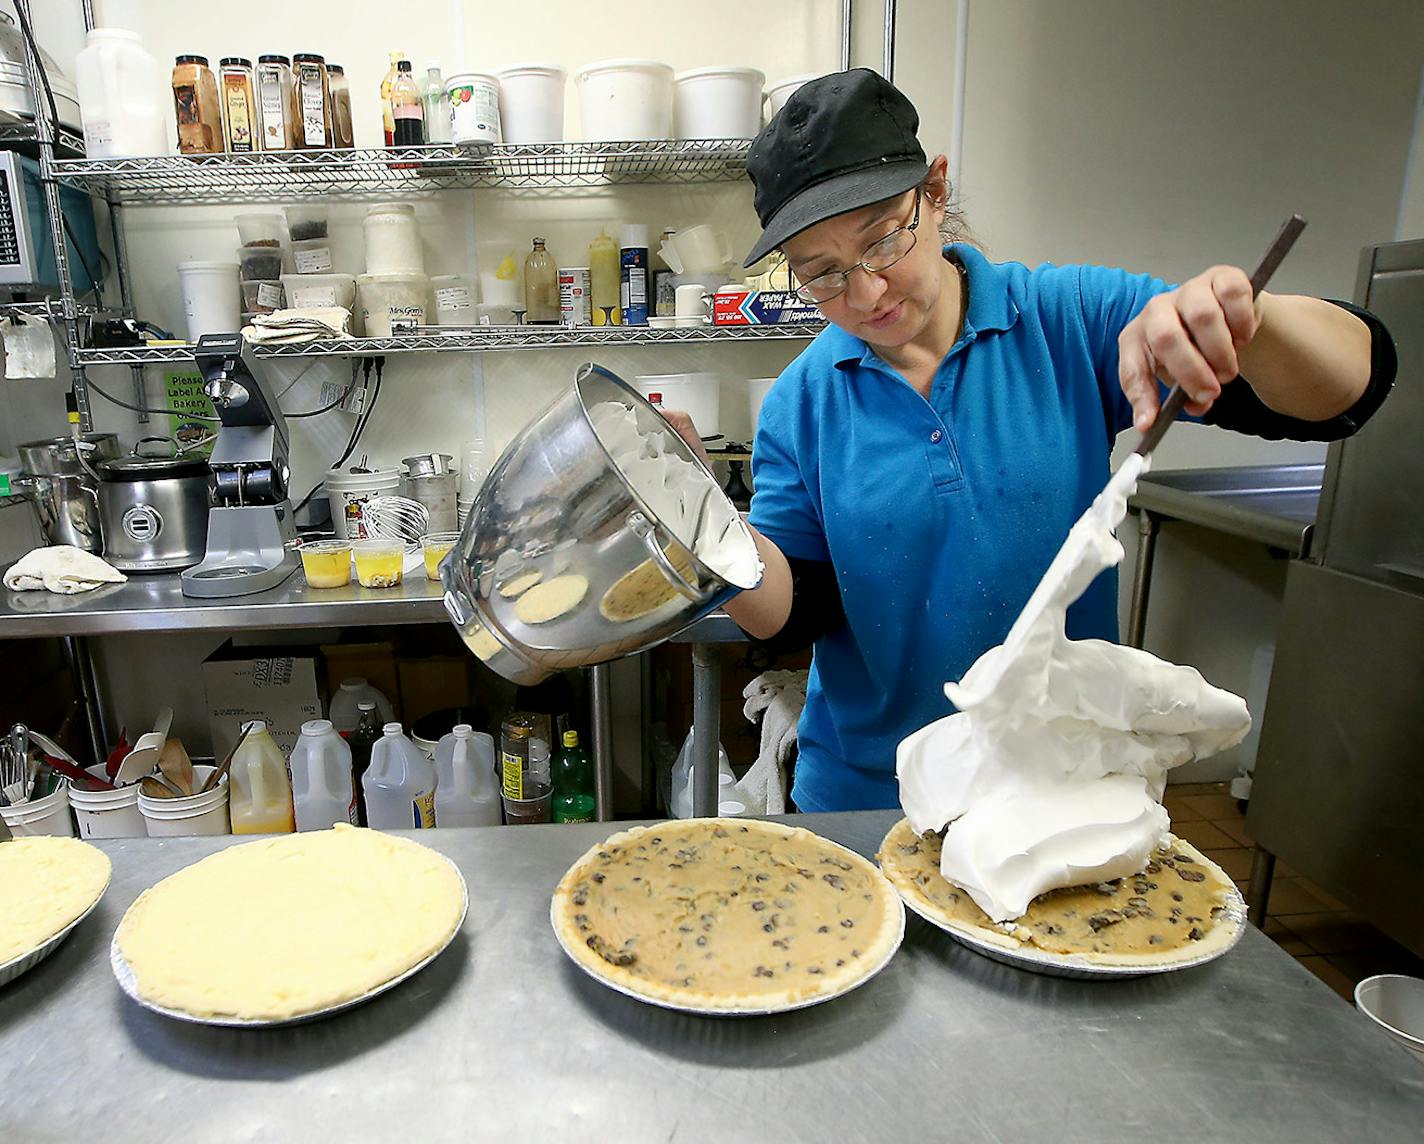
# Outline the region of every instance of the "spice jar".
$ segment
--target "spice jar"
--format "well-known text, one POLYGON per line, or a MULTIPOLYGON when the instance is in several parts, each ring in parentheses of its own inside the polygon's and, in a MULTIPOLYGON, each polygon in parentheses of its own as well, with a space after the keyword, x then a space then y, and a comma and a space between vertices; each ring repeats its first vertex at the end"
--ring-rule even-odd
POLYGON ((186 54, 177 57, 172 75, 172 86, 175 104, 179 152, 183 154, 200 154, 221 153, 224 149, 221 108, 216 80, 205 56, 186 54))
POLYGON ((275 55, 260 55, 256 72, 256 82, 259 112, 261 148, 265 151, 290 150, 293 146, 296 122, 296 113, 292 72, 287 56, 275 55))
POLYGON ((354 140, 349 85, 342 66, 330 63, 327 67, 330 92, 333 145, 338 148, 348 149, 354 147, 354 140))
POLYGON ((330 82, 324 58, 318 54, 300 53, 292 56, 296 97, 297 119, 294 143, 295 149, 311 149, 330 148, 333 144, 332 117, 330 82))
POLYGON ((220 65, 220 85, 224 138, 227 151, 233 153, 250 153, 259 149, 257 125, 257 115, 252 66, 248 59, 237 57, 223 58, 220 65))

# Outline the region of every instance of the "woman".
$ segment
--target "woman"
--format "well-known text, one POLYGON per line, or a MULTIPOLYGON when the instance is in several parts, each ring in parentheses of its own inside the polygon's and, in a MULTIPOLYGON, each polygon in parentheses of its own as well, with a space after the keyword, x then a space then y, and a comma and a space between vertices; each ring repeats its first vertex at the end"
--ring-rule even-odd
MULTIPOLYGON (((1253 303, 1247 274, 1237 267, 1216 266, 1173 289, 1152 277, 1099 267, 995 265, 969 244, 938 242, 938 227, 951 227, 945 156, 926 162, 913 105, 886 80, 864 69, 823 77, 800 88, 754 143, 747 159, 763 233, 745 261, 749 266, 777 248, 830 325, 779 377, 763 404, 754 447, 751 522, 766 569, 764 584, 729 601, 725 609, 751 636, 784 650, 815 644, 792 799, 802 811, 896 807, 895 746, 906 734, 951 711, 941 688, 1002 639, 1075 520, 1105 483, 1117 433, 1151 426, 1159 404, 1158 378, 1179 383, 1191 398, 1186 410, 1205 421, 1267 437, 1326 441, 1352 433, 1384 398, 1394 375, 1393 344, 1376 318, 1341 303, 1264 293, 1253 303)), ((1116 578, 1103 575, 1068 613, 1069 636, 1117 639, 1116 578)), ((685 417, 678 428, 697 441, 685 417)))

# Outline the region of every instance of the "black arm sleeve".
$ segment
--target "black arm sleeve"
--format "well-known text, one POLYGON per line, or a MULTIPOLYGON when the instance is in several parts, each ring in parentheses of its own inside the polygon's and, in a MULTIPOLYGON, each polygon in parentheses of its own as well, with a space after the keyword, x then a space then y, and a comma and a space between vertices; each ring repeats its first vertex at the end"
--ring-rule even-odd
POLYGON ((1223 388, 1221 395, 1202 419, 1204 423, 1269 440, 1334 441, 1351 436, 1379 409, 1392 387, 1397 370, 1397 357, 1393 339, 1381 320, 1369 312, 1346 302, 1328 299, 1333 303, 1364 321, 1370 329, 1372 342, 1370 376, 1365 391, 1349 410, 1325 421, 1310 421, 1281 414, 1269 408, 1241 376, 1223 388))
POLYGON ((833 565, 829 562, 787 556, 792 576, 792 601, 788 619, 779 632, 764 640, 753 639, 752 643, 775 654, 786 654, 804 649, 846 622, 833 565))

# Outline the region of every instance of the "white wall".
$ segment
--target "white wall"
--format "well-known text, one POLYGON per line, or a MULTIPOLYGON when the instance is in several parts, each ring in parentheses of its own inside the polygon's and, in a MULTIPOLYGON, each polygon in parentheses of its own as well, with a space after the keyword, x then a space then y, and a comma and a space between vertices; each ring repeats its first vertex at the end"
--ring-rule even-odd
MULTIPOLYGON (((1311 226, 1272 284, 1276 289, 1349 297, 1361 246, 1395 237, 1420 87, 1424 7, 1415 0, 1275 0, 1142 3, 1138 0, 979 0, 971 5, 962 201, 990 256, 1029 263, 1094 261, 1181 279, 1219 260, 1251 266, 1291 210, 1306 214, 1311 226)), ((235 15, 231 7, 135 0, 143 10, 148 47, 165 62, 181 50, 217 55, 316 49, 348 67, 359 144, 378 139, 376 92, 390 47, 452 65, 492 66, 519 58, 549 58, 570 67, 605 56, 649 56, 683 67, 726 62, 755 64, 771 79, 838 64, 840 4, 832 0, 690 2, 630 0, 599 8, 568 0, 521 6, 477 5, 466 0, 412 0, 401 6, 401 36, 392 38, 389 6, 368 0, 287 5, 277 24, 235 15)), ((1160 547, 1148 635, 1153 651, 1202 666, 1214 681, 1245 692, 1254 648, 1273 640, 1280 567, 1254 546, 1171 525, 1160 547)), ((503 238, 525 247, 532 233, 546 234, 557 257, 573 263, 601 224, 641 220, 654 230, 709 218, 744 245, 756 235, 748 186, 694 189, 643 188, 575 195, 449 194, 419 205, 432 272, 468 269, 474 239, 503 238)), ((488 438, 495 449, 561 387, 586 351, 393 358, 383 401, 363 449, 387 463, 418 447, 452 450, 478 429, 481 392, 488 438)), ((141 310, 163 323, 180 323, 173 264, 184 258, 228 256, 235 242, 228 209, 132 209, 128 230, 141 310)), ((954 108, 955 2, 900 0, 896 79, 919 106, 927 151, 949 151, 954 108)), ((745 427, 737 379, 773 372, 795 352, 795 343, 705 349, 599 351, 599 361, 628 374, 714 367, 730 378, 724 410, 730 429, 745 427)), ((1185 424, 1174 429, 1157 453, 1158 469, 1320 459, 1320 446, 1266 443, 1185 424)), ((62 424, 61 388, 4 383, 5 414, 52 432, 62 424)), ((344 437, 349 420, 296 429, 298 485, 310 480, 344 437)), ((66 63, 79 43, 61 12, 78 8, 77 0, 56 0, 37 13, 41 34, 66 63)), ((854 62, 879 67, 882 5, 858 0, 854 62)), ((335 207, 337 250, 345 269, 360 270, 359 205, 335 207)), ((1405 209, 1406 235, 1424 233, 1424 149, 1419 144, 1405 209)), ((310 407, 320 378, 340 375, 341 363, 317 363, 291 392, 291 406, 310 407)), ((95 374, 120 394, 129 390, 126 370, 95 374)), ((132 417, 105 410, 100 423, 133 432, 132 417)), ((579 122, 571 83, 566 116, 573 132, 579 122)))

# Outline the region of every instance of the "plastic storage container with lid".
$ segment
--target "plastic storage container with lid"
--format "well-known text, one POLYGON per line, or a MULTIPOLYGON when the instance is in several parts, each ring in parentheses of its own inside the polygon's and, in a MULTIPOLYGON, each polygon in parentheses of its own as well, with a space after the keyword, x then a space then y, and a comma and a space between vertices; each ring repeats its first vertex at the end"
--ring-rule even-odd
POLYGON ((431 277, 430 282, 434 297, 436 323, 440 325, 476 325, 476 307, 477 286, 473 276, 461 274, 431 277))
POLYGON ((334 262, 330 239, 325 237, 300 240, 294 240, 292 244, 293 262, 297 274, 321 274, 333 272, 334 262))
POLYGON ((280 248, 285 246, 287 238, 286 224, 282 212, 270 210, 262 211, 241 212, 232 217, 237 228, 240 245, 245 248, 280 248))
POLYGON ((246 246, 239 248, 240 271, 242 279, 246 281, 267 280, 278 280, 286 268, 286 248, 262 245, 260 246, 246 246))
POLYGON ((327 829, 337 822, 357 823, 357 803, 352 774, 352 752, 344 739, 337 733, 329 720, 311 720, 303 723, 290 760, 296 830, 301 831, 327 829))
POLYGON ((492 74, 470 72, 452 76, 447 82, 446 89, 449 101, 450 127, 450 139, 455 145, 481 143, 497 144, 501 142, 500 83, 492 74))
MULTIPOLYGON (((285 289, 288 307, 301 308, 339 306, 355 312, 355 277, 349 274, 335 273, 319 274, 283 274, 281 281, 285 289)), ((359 322, 353 328, 353 332, 358 332, 359 322)), ((354 313, 354 319, 359 319, 359 313, 354 313)))
POLYGON ((88 159, 166 154, 164 87, 160 65, 145 49, 139 34, 119 28, 95 28, 87 33, 86 45, 76 57, 76 81, 88 159))
POLYGON ((284 306, 284 289, 281 280, 243 280, 241 284, 243 314, 259 314, 270 313, 284 306))
POLYGON ((436 745, 435 760, 437 780, 435 806, 436 827, 499 826, 502 821, 501 796, 494 770, 494 743, 489 733, 475 732, 469 724, 459 724, 436 745))
POLYGON ((359 704, 363 701, 374 702, 382 724, 392 721, 394 717, 392 706, 388 698, 363 677, 348 677, 340 682, 337 693, 331 699, 328 716, 337 732, 345 736, 355 729, 359 721, 359 704))
POLYGON ((566 73, 558 64, 522 63, 499 68, 495 74, 500 86, 501 137, 506 144, 526 144, 563 141, 564 130, 564 96, 566 73))
POLYGON ((623 141, 669 139, 672 134, 673 104, 673 68, 657 61, 634 59, 616 59, 596 62, 580 68, 574 76, 579 95, 584 140, 592 141, 623 141))
POLYGON ((371 762, 362 779, 368 825, 375 829, 418 829, 434 827, 437 780, 434 766, 404 734, 400 723, 388 722, 383 729, 383 737, 372 746, 371 762))
POLYGON ((241 301, 237 264, 230 262, 208 261, 181 262, 177 266, 189 340, 195 343, 204 333, 232 333, 238 329, 241 301))
POLYGON ((363 274, 357 279, 358 299, 366 337, 392 337, 398 327, 427 325, 428 319, 429 279, 421 272, 363 274))
POLYGON ((181 154, 202 154, 221 153, 224 149, 221 107, 216 80, 206 57, 193 54, 177 55, 171 79, 175 108, 178 147, 181 154))
POLYGON ((286 206, 284 214, 291 239, 295 242, 316 239, 324 239, 329 237, 329 217, 327 207, 322 203, 286 206))
POLYGON ((677 139, 750 139, 760 131, 765 74, 755 68, 726 66, 700 68, 678 73, 674 79, 674 130, 677 139))
POLYGON ((425 266, 419 230, 414 205, 403 203, 378 203, 368 208, 363 224, 364 230, 366 273, 370 275, 405 274, 424 274, 425 266))

